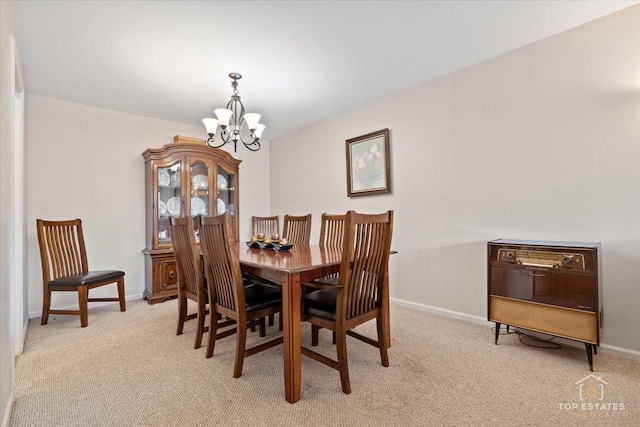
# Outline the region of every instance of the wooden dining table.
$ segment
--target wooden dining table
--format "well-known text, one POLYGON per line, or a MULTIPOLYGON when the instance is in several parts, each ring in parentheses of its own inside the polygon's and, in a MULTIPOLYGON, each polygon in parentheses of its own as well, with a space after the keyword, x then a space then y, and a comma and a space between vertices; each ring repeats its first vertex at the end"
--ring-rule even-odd
POLYGON ((339 271, 341 260, 341 248, 329 247, 314 245, 296 245, 290 252, 279 252, 248 248, 241 242, 239 257, 242 270, 282 285, 283 347, 285 394, 286 400, 291 403, 297 402, 301 396, 301 351, 300 332, 301 310, 301 284, 339 271))
MULTIPOLYGON (((283 349, 285 395, 287 402, 296 403, 301 397, 301 342, 300 337, 302 284, 327 275, 338 272, 340 268, 342 251, 340 247, 328 247, 316 245, 297 245, 289 252, 279 252, 249 248, 242 242, 239 248, 239 258, 242 270, 281 285, 282 287, 283 349)), ((383 301, 383 308, 388 314, 389 306, 388 301, 383 301)), ((386 342, 390 343, 390 336, 386 342)))

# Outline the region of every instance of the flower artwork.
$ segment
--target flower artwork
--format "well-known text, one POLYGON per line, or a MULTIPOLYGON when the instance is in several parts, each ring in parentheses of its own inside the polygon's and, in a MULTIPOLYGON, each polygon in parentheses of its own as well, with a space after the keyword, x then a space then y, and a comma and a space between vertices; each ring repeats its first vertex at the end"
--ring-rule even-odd
POLYGON ((389 152, 388 129, 378 131, 355 138, 347 140, 347 166, 348 196, 350 197, 362 195, 386 193, 390 192, 389 159, 389 152))
POLYGON ((381 140, 377 139, 368 141, 352 147, 352 155, 353 161, 352 165, 353 177, 353 191, 359 191, 374 188, 382 188, 384 185, 384 165, 381 144, 381 140))

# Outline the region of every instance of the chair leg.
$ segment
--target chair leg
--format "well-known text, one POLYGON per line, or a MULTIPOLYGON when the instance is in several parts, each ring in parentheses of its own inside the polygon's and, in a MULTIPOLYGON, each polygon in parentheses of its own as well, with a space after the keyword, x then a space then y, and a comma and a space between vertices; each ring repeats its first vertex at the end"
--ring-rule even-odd
POLYGON ((46 325, 48 322, 50 306, 51 296, 51 291, 50 291, 47 286, 47 289, 43 296, 43 308, 41 321, 41 325, 46 325))
POLYGON ((178 298, 178 323, 177 328, 176 335, 181 335, 183 332, 184 324, 186 319, 187 313, 187 301, 185 297, 179 293, 178 298))
POLYGON ((81 327, 88 327, 88 288, 85 286, 79 286, 77 287, 79 306, 81 325, 81 327))
POLYGON ((379 315, 376 320, 377 325, 378 341, 382 365, 385 367, 389 367, 388 350, 389 344, 387 341, 387 335, 385 331, 386 322, 383 316, 379 315))
MULTIPOLYGON (((209 317, 210 321, 209 326, 209 334, 207 347, 206 358, 211 358, 213 355, 217 332, 217 324, 218 320, 221 316, 217 313, 211 312, 209 317)), ((211 306, 210 311, 212 311, 215 309, 211 306)))
POLYGON ((338 365, 342 387, 343 393, 350 394, 351 390, 349 377, 347 356, 346 339, 346 331, 337 331, 336 336, 337 342, 336 344, 338 360, 338 365))
POLYGON ((279 330, 282 331, 283 331, 283 318, 282 311, 280 311, 279 314, 279 330))
POLYGON ((259 336, 261 337, 265 337, 266 335, 266 324, 265 319, 264 317, 259 319, 259 336))
POLYGON ((195 350, 201 347, 202 340, 204 332, 205 325, 206 309, 205 305, 198 303, 197 323, 198 321, 197 328, 196 337, 194 347, 195 350))
POLYGON ((123 276, 118 279, 117 285, 120 309, 121 312, 125 312, 126 310, 125 287, 124 289, 124 276, 123 276))
POLYGON ((319 331, 320 327, 314 324, 312 324, 312 346, 317 346, 319 341, 319 331))
POLYGON ((336 345, 336 333, 334 330, 332 333, 332 344, 335 345, 336 345))
POLYGON ((268 324, 269 326, 273 326, 274 324, 274 314, 270 314, 268 317, 268 324))
MULTIPOLYGON (((236 354, 233 377, 238 378, 242 375, 243 363, 245 355, 246 335, 246 325, 237 324, 237 339, 236 354)), ((262 325, 264 325, 264 318, 262 318, 262 325)))

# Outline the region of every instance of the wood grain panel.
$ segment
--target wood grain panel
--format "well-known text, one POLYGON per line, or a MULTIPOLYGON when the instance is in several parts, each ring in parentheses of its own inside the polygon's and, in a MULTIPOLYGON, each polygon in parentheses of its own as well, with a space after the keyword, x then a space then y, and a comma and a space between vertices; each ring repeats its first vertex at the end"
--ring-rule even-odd
POLYGON ((495 296, 490 296, 490 305, 489 320, 495 322, 502 323, 575 340, 597 344, 597 334, 596 313, 570 309, 531 302, 511 299, 495 296))

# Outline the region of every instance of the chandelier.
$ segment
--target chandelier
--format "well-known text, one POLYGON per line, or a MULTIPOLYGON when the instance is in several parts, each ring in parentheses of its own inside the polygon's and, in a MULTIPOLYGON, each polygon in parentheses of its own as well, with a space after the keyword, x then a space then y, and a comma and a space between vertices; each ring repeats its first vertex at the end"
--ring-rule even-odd
POLYGON ((217 118, 206 118, 202 120, 205 126, 209 137, 206 142, 210 147, 219 148, 230 142, 234 142, 234 152, 237 152, 237 144, 240 140, 245 147, 252 151, 258 151, 260 148, 259 140, 266 126, 259 123, 261 115, 256 113, 245 113, 245 109, 238 92, 238 81, 243 77, 238 73, 230 73, 229 76, 232 80, 231 85, 233 89, 233 95, 225 108, 214 109, 214 112, 217 118), (251 139, 246 140, 240 131, 244 122, 247 126, 251 139), (214 139, 219 125, 221 129, 219 137, 222 142, 218 144, 214 139))

